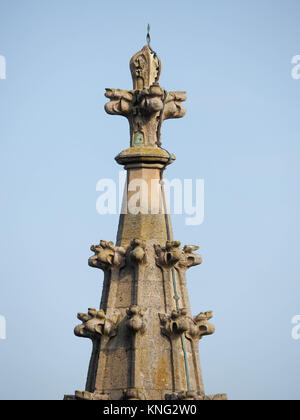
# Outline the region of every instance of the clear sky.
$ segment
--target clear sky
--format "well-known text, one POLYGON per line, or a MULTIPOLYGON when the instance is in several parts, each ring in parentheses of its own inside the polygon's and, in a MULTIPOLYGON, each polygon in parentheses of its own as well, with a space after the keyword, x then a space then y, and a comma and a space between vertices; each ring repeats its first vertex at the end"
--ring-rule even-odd
POLYGON ((300 54, 300 1, 296 0, 125 1, 67 0, 0 0, 0 55, 5 56, 7 64, 7 79, 0 81, 0 184, 1 191, 0 256, 0 314, 7 320, 7 340, 0 340, 0 399, 62 399, 64 394, 84 387, 91 350, 90 341, 73 337, 73 328, 77 324, 76 313, 99 305, 102 286, 102 272, 88 268, 89 246, 101 239, 114 240, 119 216, 100 216, 96 211, 96 183, 101 178, 118 178, 119 167, 112 158, 129 144, 127 120, 107 115, 103 112, 105 87, 132 89, 128 64, 131 56, 144 45, 147 22, 152 25, 152 45, 163 60, 162 86, 169 90, 187 90, 186 118, 165 122, 162 139, 164 146, 176 154, 178 160, 167 172, 168 178, 200 178, 205 180, 205 220, 201 226, 185 226, 185 216, 173 217, 175 238, 185 243, 200 244, 204 262, 202 266, 189 270, 188 284, 193 312, 214 310, 215 335, 203 339, 199 345, 207 394, 227 392, 230 399, 300 399, 300 341, 292 340, 292 317, 300 313, 299 250, 300 223, 299 170, 300 149, 299 138, 300 82, 291 77, 292 57, 300 54))

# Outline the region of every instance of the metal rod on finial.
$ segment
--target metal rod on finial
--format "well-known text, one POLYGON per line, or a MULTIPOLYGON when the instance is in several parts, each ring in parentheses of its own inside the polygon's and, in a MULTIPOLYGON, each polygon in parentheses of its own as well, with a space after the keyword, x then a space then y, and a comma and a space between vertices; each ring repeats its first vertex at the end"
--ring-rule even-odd
POLYGON ((147 26, 147 34, 146 38, 149 49, 150 47, 151 49, 150 45, 151 39, 150 34, 150 30, 151 28, 149 23, 147 26))

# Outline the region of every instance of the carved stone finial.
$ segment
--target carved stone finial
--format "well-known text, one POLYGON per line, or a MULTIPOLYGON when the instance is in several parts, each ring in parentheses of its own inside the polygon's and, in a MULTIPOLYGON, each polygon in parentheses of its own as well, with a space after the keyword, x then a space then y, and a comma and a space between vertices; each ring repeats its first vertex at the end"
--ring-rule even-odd
MULTIPOLYGON (((108 114, 125 116, 128 120, 130 125, 131 147, 129 150, 123 151, 122 160, 119 155, 116 159, 118 163, 123 164, 124 160, 124 152, 126 156, 125 163, 132 157, 133 149, 140 148, 148 148, 147 151, 139 149, 141 159, 145 158, 145 154, 150 153, 152 163, 157 162, 163 163, 162 157, 154 151, 148 149, 157 149, 161 143, 161 127, 164 120, 172 118, 179 118, 185 116, 185 110, 182 104, 186 99, 186 92, 168 92, 158 85, 161 71, 161 61, 148 44, 143 49, 135 54, 130 61, 130 66, 133 82, 133 89, 128 91, 119 89, 106 89, 105 95, 110 101, 105 105, 105 109, 108 114)), ((173 157, 167 160, 168 165, 175 159, 173 157)))
POLYGON ((143 47, 143 49, 135 54, 130 61, 130 68, 132 76, 133 82, 133 90, 142 90, 151 86, 158 83, 160 75, 161 69, 161 62, 157 55, 156 55, 148 45, 143 47))
POLYGON ((171 216, 168 206, 167 187, 163 182, 165 168, 176 160, 174 154, 162 147, 161 136, 162 125, 166 119, 180 118, 185 115, 184 102, 186 98, 185 92, 179 91, 169 92, 159 84, 162 63, 151 47, 148 33, 148 45, 133 56, 130 62, 133 84, 128 90, 110 88, 106 90, 107 102, 104 108, 108 114, 126 117, 130 127, 130 145, 115 158, 120 165, 124 165, 127 172, 124 182, 124 191, 116 243, 103 240, 97 245, 93 245, 89 265, 104 271, 103 291, 100 306, 103 310, 89 309, 87 313, 79 313, 75 335, 92 339, 92 351, 85 391, 77 391, 73 397, 67 395, 66 399, 99 400, 103 399, 114 400, 161 400, 168 393, 171 399, 203 399, 205 395, 198 349, 198 339, 213 333, 214 327, 210 322, 211 312, 201 313, 194 318, 191 314, 186 275, 188 268, 200 264, 202 259, 196 252, 199 247, 192 245, 183 246, 179 241, 174 241, 171 216))

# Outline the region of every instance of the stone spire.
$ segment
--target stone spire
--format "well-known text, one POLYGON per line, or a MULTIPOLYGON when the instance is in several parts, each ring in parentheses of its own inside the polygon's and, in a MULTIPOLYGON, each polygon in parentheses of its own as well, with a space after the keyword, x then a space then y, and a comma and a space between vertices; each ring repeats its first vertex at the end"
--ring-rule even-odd
POLYGON ((192 317, 186 283, 186 273, 189 268, 201 264, 202 258, 195 252, 200 247, 191 245, 181 246, 180 242, 173 240, 171 223, 167 208, 167 201, 163 185, 163 174, 167 166, 174 162, 176 156, 161 147, 161 126, 165 119, 182 117, 186 114, 181 102, 186 100, 185 92, 168 92, 159 85, 161 61, 151 48, 149 43, 131 58, 130 66, 133 82, 133 90, 106 89, 106 97, 110 100, 104 107, 108 114, 125 116, 128 120, 130 129, 130 146, 116 157, 116 161, 127 169, 127 183, 116 243, 101 240, 99 244, 90 247, 94 254, 89 260, 89 265, 104 271, 104 282, 100 310, 89 309, 87 314, 79 313, 78 318, 83 323, 75 328, 75 335, 92 339, 93 347, 85 391, 76 392, 75 399, 99 400, 140 399, 152 400, 173 399, 225 399, 224 395, 209 397, 205 396, 197 344, 201 338, 214 332, 214 327, 211 323, 212 312, 202 312, 192 317))

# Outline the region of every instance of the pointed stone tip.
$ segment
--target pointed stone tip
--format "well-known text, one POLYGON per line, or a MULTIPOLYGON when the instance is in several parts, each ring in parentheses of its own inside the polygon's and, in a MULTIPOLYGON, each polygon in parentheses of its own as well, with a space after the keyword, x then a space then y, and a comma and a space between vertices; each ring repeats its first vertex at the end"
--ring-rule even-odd
POLYGON ((148 88, 159 81, 161 70, 161 62, 159 58, 153 51, 149 45, 146 45, 132 57, 130 61, 130 68, 132 76, 133 82, 133 86, 134 90, 143 90, 144 88, 148 88))

